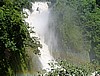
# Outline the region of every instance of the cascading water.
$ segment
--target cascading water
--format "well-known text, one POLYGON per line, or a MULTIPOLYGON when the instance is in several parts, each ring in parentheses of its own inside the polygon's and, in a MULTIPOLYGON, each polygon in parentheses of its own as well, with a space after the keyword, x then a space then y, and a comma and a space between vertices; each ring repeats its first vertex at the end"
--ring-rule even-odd
MULTIPOLYGON (((48 8, 47 2, 36 2, 32 4, 32 8, 33 12, 28 11, 30 10, 24 9, 24 11, 26 11, 28 15, 29 15, 27 19, 25 19, 27 23, 28 22, 30 27, 33 28, 34 26, 34 29, 30 29, 36 32, 34 33, 30 33, 31 38, 32 37, 36 36, 34 37, 37 37, 41 39, 39 40, 42 45, 42 48, 39 48, 40 52, 41 55, 39 56, 38 57, 42 65, 43 66, 39 65, 37 66, 43 67, 41 68, 47 70, 45 71, 50 71, 51 69, 50 65, 48 63, 52 62, 52 60, 54 64, 56 62, 53 57, 50 53, 48 45, 45 43, 45 34, 49 34, 47 33, 48 31, 48 24, 49 26, 48 21, 50 13, 50 10, 48 8)), ((27 75, 32 76, 30 74, 27 75)), ((22 75, 17 75, 20 76, 22 75)), ((90 75, 93 76, 95 75, 90 75)), ((56 67, 58 67, 57 65, 56 67)), ((60 66, 59 68, 61 68, 60 66)))
POLYGON ((35 28, 31 30, 33 30, 37 33, 34 34, 30 33, 30 36, 33 37, 35 36, 36 37, 40 38, 40 44, 42 44, 42 48, 39 48, 41 56, 40 54, 39 59, 42 65, 42 69, 49 70, 50 70, 50 65, 47 63, 49 63, 53 60, 55 59, 51 56, 51 55, 47 45, 45 43, 44 36, 46 33, 46 29, 48 29, 48 20, 50 11, 49 11, 48 7, 47 2, 36 2, 32 4, 32 8, 33 12, 30 13, 28 10, 27 12, 29 15, 27 19, 25 19, 27 23, 28 22, 30 27, 34 27, 35 28))

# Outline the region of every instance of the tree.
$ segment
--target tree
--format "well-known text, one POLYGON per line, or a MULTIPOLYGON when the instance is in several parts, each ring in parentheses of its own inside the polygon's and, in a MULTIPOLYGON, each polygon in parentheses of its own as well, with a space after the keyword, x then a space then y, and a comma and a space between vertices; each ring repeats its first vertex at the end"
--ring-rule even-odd
POLYGON ((33 48, 34 49, 36 49, 33 51, 38 51, 39 43, 35 37, 33 39, 31 38, 30 37, 28 29, 28 25, 26 23, 24 19, 25 18, 23 13, 22 12, 22 8, 25 7, 30 8, 31 6, 30 7, 27 5, 32 5, 26 0, 20 0, 22 1, 18 0, 17 1, 15 0, 0 0, 0 75, 5 76, 11 76, 15 74, 17 70, 22 70, 22 67, 26 67, 27 65, 27 61, 26 63, 27 58, 27 54, 25 50, 25 47, 29 46, 33 48))

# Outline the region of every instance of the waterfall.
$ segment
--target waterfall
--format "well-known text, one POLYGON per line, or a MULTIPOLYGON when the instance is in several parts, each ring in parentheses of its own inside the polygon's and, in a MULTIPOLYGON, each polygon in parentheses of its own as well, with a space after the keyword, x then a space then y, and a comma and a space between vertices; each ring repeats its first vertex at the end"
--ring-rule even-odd
MULTIPOLYGON (((43 66, 39 65, 37 65, 43 69, 47 70, 45 71, 50 71, 51 69, 50 65, 48 63, 52 62, 53 60, 53 63, 57 63, 56 62, 51 54, 49 49, 52 44, 51 43, 52 40, 55 39, 55 36, 51 36, 50 34, 50 38, 46 37, 48 38, 48 41, 49 45, 48 45, 45 43, 46 39, 45 41, 45 36, 47 36, 49 35, 46 35, 50 33, 47 33, 49 28, 48 27, 49 23, 50 9, 49 11, 48 6, 47 2, 34 2, 36 3, 32 3, 32 11, 31 13, 28 9, 24 9, 24 11, 26 11, 29 16, 27 16, 29 17, 24 20, 29 23, 29 25, 31 28, 30 29, 36 32, 34 33, 30 33, 30 36, 33 37, 38 37, 40 42, 41 45, 42 43, 42 48, 38 48, 40 51, 40 55, 38 57, 42 65, 43 66)), ((60 67, 62 66, 58 66, 56 64, 54 68, 58 67, 62 69, 62 70, 66 70, 60 67)), ((93 72, 91 76, 94 76, 95 75, 95 71, 94 74, 93 72)), ((23 76, 23 74, 21 75, 22 74, 18 74, 18 76, 23 76)), ((27 75, 31 76, 30 72, 29 74, 28 72, 27 75)), ((56 44, 54 45, 57 45, 56 39, 55 42, 56 44)), ((52 32, 54 33, 53 30, 52 32)))
POLYGON ((39 39, 40 43, 41 45, 42 43, 42 48, 39 48, 40 52, 40 54, 39 59, 42 65, 42 69, 49 70, 50 70, 50 65, 47 63, 49 63, 54 60, 54 59, 50 53, 48 46, 45 42, 45 38, 44 37, 46 33, 47 35, 46 31, 48 28, 48 21, 50 10, 48 8, 47 2, 34 2, 36 3, 32 3, 32 8, 33 12, 31 12, 26 9, 24 10, 27 11, 28 15, 29 15, 27 19, 25 19, 27 23, 28 22, 30 27, 34 27, 35 28, 31 29, 35 31, 35 34, 30 33, 30 36, 33 37, 34 37, 34 36, 39 38, 40 40, 39 39))

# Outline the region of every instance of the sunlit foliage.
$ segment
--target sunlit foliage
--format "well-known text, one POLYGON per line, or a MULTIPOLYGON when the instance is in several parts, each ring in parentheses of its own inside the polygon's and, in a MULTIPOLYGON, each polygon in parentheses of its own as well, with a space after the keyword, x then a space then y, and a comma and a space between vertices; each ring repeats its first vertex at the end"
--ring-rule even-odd
POLYGON ((32 37, 31 39, 28 31, 29 26, 28 25, 25 21, 24 19, 25 17, 23 14, 22 9, 26 7, 27 8, 31 8, 31 3, 27 0, 0 0, 0 75, 3 76, 15 76, 13 75, 17 72, 15 71, 21 70, 27 66, 27 61, 26 63, 27 57, 27 53, 26 55, 25 47, 28 47, 29 46, 33 48, 33 51, 38 51, 39 42, 37 42, 37 40, 34 36, 33 40, 32 37))

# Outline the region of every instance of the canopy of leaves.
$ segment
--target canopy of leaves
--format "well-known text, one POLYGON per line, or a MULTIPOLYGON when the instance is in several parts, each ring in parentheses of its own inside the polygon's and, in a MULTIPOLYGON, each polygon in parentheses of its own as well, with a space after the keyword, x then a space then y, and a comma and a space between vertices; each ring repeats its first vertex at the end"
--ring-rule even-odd
POLYGON ((90 60, 94 59, 99 62, 100 65, 100 46, 99 48, 100 42, 100 8, 98 6, 99 1, 100 3, 100 1, 97 0, 96 1, 94 0, 89 1, 91 0, 84 1, 84 0, 80 2, 81 5, 77 7, 81 7, 77 10, 79 11, 78 14, 79 12, 79 17, 82 24, 80 25, 84 30, 84 34, 82 34, 86 37, 84 38, 87 38, 88 41, 90 41, 91 48, 90 49, 90 53, 91 53, 93 54, 89 57, 91 58, 94 54, 94 57, 90 60), (96 2, 98 1, 98 3, 96 2))
MULTIPOLYGON (((100 1, 98 0, 56 0, 56 2, 54 6, 53 5, 53 10, 54 12, 53 13, 55 17, 56 15, 57 21, 54 22, 57 23, 56 28, 58 34, 59 42, 60 47, 63 47, 63 50, 65 47, 65 50, 70 49, 77 52, 82 51, 88 51, 90 55, 90 59, 92 60, 93 59, 97 59, 95 60, 100 61, 100 9, 99 5, 100 1)), ((100 62, 99 63, 100 65, 100 62)))
POLYGON ((22 65, 24 68, 27 64, 26 62, 27 58, 26 51, 25 52, 25 47, 29 46, 33 48, 33 51, 38 51, 39 41, 38 43, 37 38, 34 37, 33 39, 31 38, 30 37, 28 29, 28 25, 27 24, 24 20, 24 14, 22 13, 22 9, 25 8, 31 8, 31 3, 27 0, 0 0, 0 75, 3 76, 15 76, 11 74, 13 74, 18 70, 22 70, 22 65))
MULTIPOLYGON (((54 64, 54 63, 51 63, 49 65, 51 65, 51 67, 52 68, 51 71, 50 71, 47 73, 47 72, 46 73, 44 72, 43 74, 42 73, 39 73, 39 75, 43 75, 43 76, 92 76, 92 73, 94 73, 95 69, 92 64, 89 64, 88 63, 84 65, 77 65, 77 64, 71 63, 66 60, 59 60, 57 63, 54 64)), ((96 73, 95 74, 99 74, 99 72, 100 70, 98 70, 98 72, 96 73)), ((98 67, 99 69, 100 67, 98 67)), ((94 74, 93 75, 94 75, 94 74)))

